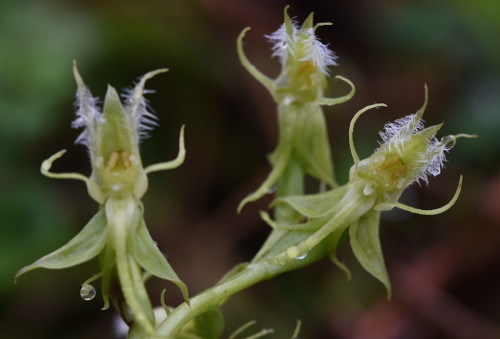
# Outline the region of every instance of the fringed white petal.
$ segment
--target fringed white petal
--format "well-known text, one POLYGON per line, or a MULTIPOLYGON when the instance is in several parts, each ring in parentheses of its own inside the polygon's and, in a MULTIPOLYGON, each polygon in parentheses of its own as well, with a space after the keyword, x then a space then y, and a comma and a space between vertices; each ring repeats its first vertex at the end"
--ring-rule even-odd
POLYGON ((293 33, 291 36, 287 34, 285 24, 282 24, 279 29, 269 35, 265 35, 269 42, 273 44, 272 49, 272 57, 278 57, 283 65, 284 64, 289 55, 294 55, 294 51, 293 48, 298 29, 297 23, 293 19, 292 22, 293 33))
POLYGON ((100 110, 97 105, 99 101, 98 97, 93 97, 89 89, 85 86, 80 85, 77 91, 75 104, 76 110, 76 118, 71 125, 74 128, 84 128, 81 134, 76 139, 75 143, 84 145, 88 147, 89 145, 89 134, 92 134, 95 129, 97 124, 102 120, 102 115, 100 110))
POLYGON ((314 33, 314 29, 308 29, 306 33, 305 46, 306 52, 306 56, 300 60, 308 60, 312 62, 323 74, 329 75, 328 66, 337 66, 337 58, 336 54, 318 39, 314 33))

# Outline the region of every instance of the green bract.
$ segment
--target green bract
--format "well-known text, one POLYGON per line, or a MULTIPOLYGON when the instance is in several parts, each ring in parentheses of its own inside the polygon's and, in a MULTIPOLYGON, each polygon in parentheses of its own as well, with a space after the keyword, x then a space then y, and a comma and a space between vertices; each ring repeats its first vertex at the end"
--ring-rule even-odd
POLYGON ((355 91, 354 86, 348 79, 340 76, 335 77, 345 82, 351 87, 350 94, 337 98, 325 98, 324 93, 328 76, 328 66, 336 65, 336 55, 314 35, 318 27, 330 23, 321 23, 314 26, 312 13, 300 27, 291 20, 285 7, 284 23, 277 31, 267 37, 273 44, 273 55, 279 57, 282 67, 281 72, 276 79, 272 79, 261 73, 246 57, 243 51, 243 39, 249 28, 244 29, 237 40, 237 48, 239 57, 243 65, 260 83, 266 87, 278 105, 279 142, 277 148, 270 157, 273 168, 268 177, 257 190, 242 201, 239 206, 239 211, 247 203, 258 199, 268 192, 278 180, 288 170, 292 167, 291 163, 297 163, 299 171, 309 174, 332 187, 336 186, 325 121, 321 106, 338 104, 347 101, 353 96, 355 91))
POLYGON ((303 240, 281 252, 279 260, 285 261, 302 256, 328 237, 330 242, 330 256, 333 261, 348 273, 348 269, 338 261, 335 254, 337 244, 343 232, 348 228, 353 251, 358 260, 365 269, 385 285, 390 297, 390 284, 385 267, 380 244, 378 230, 380 218, 380 211, 391 209, 395 207, 416 213, 430 215, 444 212, 454 204, 458 197, 462 181, 461 177, 456 193, 449 203, 440 208, 432 210, 422 210, 404 205, 397 201, 405 189, 411 184, 420 180, 427 181, 428 175, 437 176, 441 171, 446 152, 454 145, 456 139, 460 137, 474 137, 466 134, 447 136, 438 141, 435 136, 441 125, 424 128, 422 118, 427 102, 427 87, 425 87, 425 103, 417 113, 397 120, 393 123, 386 124, 385 129, 381 134, 382 142, 379 148, 368 158, 360 161, 353 144, 353 134, 354 124, 361 114, 372 108, 386 106, 382 104, 371 105, 359 111, 352 119, 349 136, 354 165, 351 169, 349 182, 345 185, 320 194, 291 196, 278 198, 274 204, 286 204, 308 219, 307 223, 293 225, 274 221, 264 212, 263 217, 273 228, 292 231, 314 231, 303 240))
POLYGON ((99 255, 101 272, 81 285, 87 291, 90 282, 98 278, 102 278, 102 296, 104 300, 104 309, 108 309, 110 298, 126 322, 133 326, 135 332, 154 334, 154 320, 153 309, 145 288, 143 276, 145 272, 174 283, 180 288, 185 299, 189 297, 186 286, 178 277, 150 236, 143 218, 143 208, 140 200, 147 188, 147 174, 156 171, 175 168, 184 162, 185 154, 183 128, 180 135, 178 157, 172 161, 153 165, 143 168, 139 152, 139 141, 155 123, 155 117, 147 109, 147 103, 143 96, 145 82, 157 74, 168 71, 163 69, 147 73, 138 82, 134 89, 125 94, 126 99, 123 105, 115 89, 109 85, 104 103, 102 113, 96 105, 97 99, 93 97, 80 76, 74 63, 74 74, 78 86, 77 95, 77 118, 73 123, 73 127, 83 127, 84 131, 76 141, 88 146, 92 168, 92 175, 88 177, 75 173, 54 173, 49 171, 53 162, 64 154, 64 150, 57 153, 42 163, 41 173, 52 178, 84 180, 90 194, 100 205, 99 211, 82 230, 81 232, 61 248, 41 258, 18 272, 16 278, 29 271, 38 268, 60 269, 74 266, 89 260, 99 255))

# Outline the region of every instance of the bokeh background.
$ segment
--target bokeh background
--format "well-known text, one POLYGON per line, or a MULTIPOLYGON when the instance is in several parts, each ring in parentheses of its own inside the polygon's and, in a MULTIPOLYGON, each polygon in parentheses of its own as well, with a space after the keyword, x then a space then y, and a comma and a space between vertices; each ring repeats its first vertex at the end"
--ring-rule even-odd
MULTIPOLYGON (((430 102, 424 118, 431 124, 446 122, 441 135, 456 133, 479 134, 478 140, 460 140, 449 156, 445 171, 427 185, 412 187, 404 197, 405 202, 421 208, 437 208, 452 196, 460 174, 465 175, 461 198, 450 212, 431 218, 398 212, 385 214, 381 227, 382 243, 395 294, 389 303, 380 284, 358 266, 346 241, 338 254, 354 272, 351 282, 327 260, 257 285, 231 299, 224 307, 228 334, 247 321, 255 319, 258 327, 275 328, 274 338, 289 338, 299 318, 303 323, 301 338, 500 338, 500 19, 500 2, 496 0, 348 1, 239 0, 57 1, 0 0, 0 338, 117 338, 114 311, 100 311, 101 298, 86 302, 79 297, 79 285, 98 270, 96 260, 64 271, 37 270, 13 282, 16 270, 64 244, 92 217, 97 208, 80 182, 50 180, 39 175, 40 162, 60 149, 69 149, 53 170, 89 173, 86 150, 73 142, 80 132, 69 127, 74 117, 73 107, 75 86, 71 70, 72 59, 77 59, 82 76, 96 96, 103 97, 108 82, 117 88, 130 87, 137 77, 155 68, 168 67, 171 71, 148 82, 157 92, 148 96, 162 123, 141 146, 145 165, 175 157, 179 130, 185 123, 188 158, 180 169, 151 175, 149 191, 144 198, 148 227, 176 270, 195 294, 214 283, 234 264, 250 259, 269 231, 257 215, 273 197, 249 205, 239 216, 235 207, 244 196, 256 188, 269 170, 265 157, 276 145, 275 107, 268 93, 240 66, 235 53, 235 38, 246 25, 252 27, 244 43, 248 57, 265 73, 276 76, 279 66, 263 36, 281 25, 283 6, 291 4, 290 14, 301 21, 313 10, 317 21, 332 21, 334 26, 322 27, 318 35, 338 54, 340 66, 331 71, 347 77, 357 85, 357 95, 346 104, 326 109, 338 180, 345 183, 352 161, 348 152, 347 127, 354 112, 373 102, 387 102, 388 108, 365 115, 358 123, 354 138, 361 156, 368 156, 377 145, 377 132, 386 122, 416 111, 423 102, 423 83, 430 85, 430 102)), ((167 302, 175 305, 182 299, 174 286, 154 280, 148 284, 155 302, 162 288, 168 288, 167 302)), ((342 95, 347 89, 341 82, 331 80, 329 95, 342 95)))

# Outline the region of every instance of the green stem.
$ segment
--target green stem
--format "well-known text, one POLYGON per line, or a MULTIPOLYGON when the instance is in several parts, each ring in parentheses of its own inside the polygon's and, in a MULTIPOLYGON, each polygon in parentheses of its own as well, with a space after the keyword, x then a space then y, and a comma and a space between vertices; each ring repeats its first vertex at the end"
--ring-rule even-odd
POLYGON ((164 322, 159 325, 156 332, 159 337, 171 339, 175 338, 175 336, 187 322, 206 311, 215 306, 220 306, 232 295, 261 281, 269 279, 277 275, 309 264, 322 258, 326 252, 326 246, 317 246, 312 253, 302 260, 294 259, 292 265, 285 263, 278 263, 275 257, 262 260, 257 263, 250 263, 240 272, 225 281, 210 288, 193 297, 189 300, 189 304, 185 302, 173 310, 168 316, 164 322))
MULTIPOLYGON (((262 248, 249 265, 229 279, 204 291, 190 299, 189 304, 183 303, 171 312, 167 318, 157 329, 157 334, 162 337, 167 338, 175 338, 175 334, 190 320, 214 306, 220 306, 232 295, 263 280, 269 279, 277 275, 296 267, 277 262, 275 258, 261 259, 265 252, 288 231, 278 230, 273 230, 268 238, 262 248)), ((286 167, 278 183, 276 197, 282 197, 290 195, 299 195, 304 193, 304 171, 296 156, 292 153, 286 167)), ((297 213, 291 208, 283 204, 279 204, 275 210, 275 216, 277 221, 290 223, 297 222, 297 213)), ((319 256, 310 255, 307 260, 296 260, 297 267, 306 265, 318 259, 323 255, 319 256)))
MULTIPOLYGON (((304 169, 293 152, 292 152, 286 167, 277 185, 276 198, 285 197, 291 195, 301 195, 304 191, 304 169)), ((292 207, 285 204, 278 204, 274 210, 274 218, 277 222, 295 224, 301 219, 300 215, 295 212, 292 207)), ((282 238, 288 231, 279 229, 273 229, 260 249, 253 259, 252 263, 258 262, 274 244, 282 238)))

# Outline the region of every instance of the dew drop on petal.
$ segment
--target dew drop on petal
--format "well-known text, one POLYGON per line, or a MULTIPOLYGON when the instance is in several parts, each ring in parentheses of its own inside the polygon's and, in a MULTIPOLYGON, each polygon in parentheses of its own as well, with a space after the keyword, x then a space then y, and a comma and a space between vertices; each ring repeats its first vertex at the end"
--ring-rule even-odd
POLYGON ((95 287, 89 284, 82 285, 82 286, 80 290, 80 295, 82 299, 87 301, 91 300, 95 297, 96 293, 95 287))

